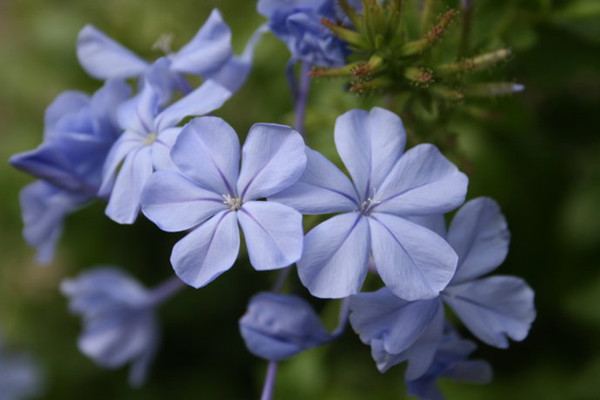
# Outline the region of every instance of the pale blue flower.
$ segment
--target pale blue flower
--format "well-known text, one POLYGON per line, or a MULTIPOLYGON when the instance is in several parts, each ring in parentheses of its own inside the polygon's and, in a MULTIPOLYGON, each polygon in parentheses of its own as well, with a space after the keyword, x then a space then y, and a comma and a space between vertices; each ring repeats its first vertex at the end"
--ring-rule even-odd
MULTIPOLYGON (((253 53, 258 40, 264 31, 263 27, 259 28, 248 43, 244 52, 241 56, 233 55, 231 41, 231 31, 218 10, 214 9, 205 23, 199 30, 191 41, 176 52, 171 52, 166 55, 167 72, 164 76, 170 89, 177 88, 185 92, 190 91, 189 84, 185 81, 184 74, 200 75, 206 79, 211 79, 234 92, 245 82, 251 67, 253 53)), ((80 31, 77 42, 77 54, 80 64, 89 75, 99 79, 141 77, 152 64, 121 45, 91 25, 87 25, 80 31)))
POLYGON ((26 354, 9 351, 4 347, 0 338, 0 400, 23 400, 32 398, 40 393, 42 386, 42 374, 39 367, 33 358, 26 354))
POLYGON ((292 62, 301 60, 310 64, 324 67, 339 66, 344 65, 346 52, 345 44, 320 22, 322 18, 335 18, 334 0, 294 0, 288 1, 266 0, 259 0, 257 7, 259 13, 269 19, 269 29, 287 45, 291 53, 292 62))
POLYGON ((152 293, 127 274, 114 267, 97 267, 83 273, 76 278, 64 280, 61 284, 61 292, 69 298, 69 308, 72 313, 82 316, 84 326, 78 341, 79 350, 104 368, 116 368, 131 363, 129 379, 131 385, 138 386, 142 384, 147 374, 148 369, 157 349, 159 337, 159 329, 155 314, 156 299, 152 293))
POLYGON ((379 274, 387 286, 398 296, 407 300, 434 298, 444 289, 454 274, 457 261, 456 254, 443 238, 434 232, 408 220, 409 216, 439 214, 452 210, 464 201, 468 179, 432 145, 421 144, 404 153, 406 137, 400 118, 387 110, 375 107, 371 112, 352 110, 338 118, 335 127, 335 142, 339 153, 354 182, 316 151, 306 149, 308 161, 306 171, 297 183, 290 188, 270 198, 293 207, 305 214, 343 213, 327 220, 310 231, 305 237, 303 257, 297 262, 300 279, 314 296, 326 298, 341 298, 358 292, 365 278, 371 253, 379 274))
POLYGON ((251 264, 257 271, 286 267, 300 258, 303 235, 300 212, 274 201, 257 201, 287 188, 298 180, 306 165, 305 145, 300 134, 286 126, 271 124, 255 124, 250 130, 242 151, 242 161, 240 169, 240 147, 237 135, 225 121, 216 117, 202 117, 194 119, 184 127, 171 151, 172 161, 180 171, 158 171, 150 178, 142 196, 143 213, 165 231, 193 230, 173 247, 171 262, 176 273, 184 282, 197 288, 207 284, 232 266, 237 257, 240 241, 238 222, 243 230, 251 264))
POLYGON ((490 364, 482 360, 469 360, 468 357, 477 347, 473 342, 461 339, 454 331, 450 330, 445 333, 437 349, 432 363, 428 370, 419 378, 412 380, 406 379, 407 393, 422 400, 444 400, 444 397, 435 384, 439 378, 447 378, 458 381, 480 384, 488 383, 492 377, 492 370, 490 364))
POLYGON ((519 342, 526 337, 536 314, 533 302, 534 293, 522 279, 510 276, 480 277, 495 269, 503 262, 508 250, 509 235, 504 217, 496 203, 490 198, 477 198, 466 203, 456 214, 446 235, 443 216, 412 218, 412 220, 435 230, 446 238, 459 256, 458 267, 449 285, 441 292, 439 297, 430 300, 406 301, 395 296, 387 287, 372 293, 361 293, 351 298, 350 322, 364 343, 371 345, 376 363, 382 371, 400 362, 408 360, 407 379, 414 380, 426 371, 433 359, 435 346, 430 345, 442 339, 443 303, 448 304, 472 333, 487 344, 501 348, 508 348, 508 337, 519 342))
POLYGON ((117 108, 130 96, 130 87, 122 80, 109 80, 91 97, 81 92, 69 91, 58 96, 46 110, 44 140, 42 144, 35 150, 15 155, 9 160, 12 165, 41 179, 25 187, 20 194, 20 198, 24 228, 23 234, 27 243, 37 249, 37 262, 47 263, 52 260, 57 242, 61 234, 64 218, 96 197, 102 178, 102 169, 108 153, 121 131, 117 123, 117 108))
POLYGON ((175 169, 170 160, 169 152, 182 128, 177 126, 186 116, 206 114, 218 108, 231 96, 231 92, 222 86, 210 80, 168 107, 164 108, 170 96, 169 89, 165 87, 163 77, 169 63, 166 59, 160 59, 146 73, 143 88, 138 96, 125 104, 119 109, 119 123, 124 132, 110 150, 104 165, 102 184, 99 191, 99 195, 109 197, 106 213, 114 221, 124 224, 130 224, 134 222, 140 210, 140 198, 143 187, 154 170, 161 169, 175 169))
POLYGON ((247 311, 239 322, 240 330, 247 347, 251 353, 268 360, 280 360, 289 358, 303 351, 323 344, 331 340, 332 336, 325 329, 313 308, 304 300, 298 296, 277 294, 277 293, 262 292, 252 297, 249 303, 247 311))

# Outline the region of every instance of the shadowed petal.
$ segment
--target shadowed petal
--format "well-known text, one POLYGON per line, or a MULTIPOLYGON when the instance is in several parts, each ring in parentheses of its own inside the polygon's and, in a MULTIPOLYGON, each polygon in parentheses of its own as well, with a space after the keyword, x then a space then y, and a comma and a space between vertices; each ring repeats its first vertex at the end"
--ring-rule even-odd
POLYGON ((153 170, 150 146, 145 146, 135 150, 128 154, 121 168, 118 173, 105 213, 116 222, 123 224, 132 224, 136 219, 140 209, 140 201, 142 190, 153 170))
POLYGON ((87 73, 93 77, 100 79, 117 78, 128 78, 142 74, 147 67, 148 63, 91 25, 86 25, 79 33, 77 41, 77 57, 81 65, 87 73))
POLYGON ((366 276, 369 257, 370 243, 369 227, 366 218, 356 213, 346 213, 333 217, 314 228, 305 236, 303 256, 297 264, 300 278, 302 282, 314 296, 324 298, 340 298, 357 293, 360 289, 366 276))
POLYGON ((214 117, 202 117, 191 120, 182 130, 171 152, 171 158, 184 175, 194 180, 204 187, 217 193, 235 196, 235 187, 239 171, 240 149, 238 138, 233 128, 220 118, 214 117))
POLYGON ((376 210, 401 216, 410 215, 442 214, 455 208, 464 202, 467 189, 468 178, 456 168, 456 166, 443 156, 435 146, 428 144, 421 144, 407 151, 392 169, 381 186, 377 188, 376 199, 382 203, 376 206, 376 210))
POLYGON ((340 171, 337 167, 321 154, 307 147, 306 148, 307 164, 303 174, 297 182, 287 189, 268 198, 292 207, 304 214, 319 214, 354 211, 360 208, 360 201, 353 185, 344 173, 340 171))
POLYGON ((475 279, 497 268, 504 260, 508 252, 510 236, 505 219, 497 203, 490 198, 480 197, 467 202, 456 214, 453 219, 448 232, 448 242, 458 254, 459 261, 456 273, 452 280, 452 284, 457 284, 475 279))
POLYGON ((259 0, 257 7, 259 14, 269 18, 276 13, 288 13, 298 8, 307 8, 315 11, 321 8, 328 0, 288 0, 284 1, 276 0, 259 0))
POLYGON ((182 130, 179 126, 174 128, 169 128, 161 132, 160 137, 157 137, 151 146, 152 152, 152 160, 155 171, 161 170, 178 171, 177 167, 173 162, 171 156, 171 150, 179 135, 182 130))
POLYGON ((103 168, 102 183, 98 192, 98 196, 103 197, 108 197, 110 194, 114 185, 118 168, 123 162, 127 155, 136 150, 144 146, 142 139, 139 135, 133 132, 126 132, 114 143, 107 156, 103 168))
POLYGON ((224 64, 230 57, 232 53, 231 42, 231 32, 229 26, 224 22, 220 13, 217 9, 214 9, 208 19, 191 41, 170 57, 172 61, 172 69, 180 72, 200 75, 212 72, 216 70, 224 64))
POLYGON ((221 85, 211 80, 205 82, 199 87, 162 111, 156 118, 155 122, 157 132, 160 132, 167 128, 173 127, 180 123, 182 119, 188 116, 195 116, 207 114, 219 108, 230 98, 232 93, 227 89, 221 85))
POLYGON ((533 301, 534 293, 524 280, 510 276, 494 276, 488 278, 449 287, 442 292, 444 301, 449 304, 461 320, 479 339, 492 346, 503 348, 508 348, 508 337, 519 342, 525 338, 536 315, 533 301))
POLYGON ((445 218, 443 214, 431 214, 433 215, 421 216, 410 216, 402 217, 409 221, 426 228, 434 232, 443 238, 446 238, 446 223, 445 218))
POLYGON ((50 139, 57 127, 56 125, 61 125, 60 122, 65 117, 69 118, 74 113, 76 113, 86 108, 90 104, 90 99, 88 95, 82 92, 74 91, 67 91, 58 95, 48 107, 46 108, 44 118, 44 124, 45 128, 44 139, 50 139))
POLYGON ((373 196, 373 190, 377 190, 385 178, 402 154, 405 146, 406 136, 401 120, 396 114, 381 108, 373 108, 370 112, 354 109, 338 117, 335 127, 335 141, 337 149, 355 184, 362 201, 373 196))
POLYGON ((240 239, 236 213, 227 210, 219 213, 195 229, 176 244, 173 249, 171 256, 171 263, 178 277, 187 284, 196 288, 201 287, 209 283, 221 274, 231 268, 237 257, 239 250, 240 239))
POLYGON ((446 286, 454 274, 457 262, 457 257, 455 253, 445 240, 433 232, 427 229, 398 217, 387 214, 374 213, 369 220, 372 238, 372 251, 376 267, 384 283, 398 296, 407 300, 420 300, 436 297, 446 286))
POLYGON ((349 319, 352 326, 365 344, 371 344, 374 339, 382 340, 384 351, 393 354, 397 354, 404 351, 414 344, 428 327, 441 305, 438 299, 418 301, 406 301, 399 298, 386 287, 375 292, 361 293, 350 298, 350 314, 349 319))
POLYGON ((303 240, 302 215, 297 211, 291 208, 273 201, 263 202, 252 201, 244 204, 238 213, 238 220, 243 231, 251 263, 256 270, 266 270, 279 268, 287 266, 298 260, 302 254, 303 240))
POLYGON ((157 171, 149 179, 142 193, 141 202, 143 213, 162 230, 171 232, 189 229, 199 224, 220 211, 228 209, 220 195, 211 191, 206 190, 179 173, 170 171, 157 171))
POLYGON ((301 177, 306 165, 305 145, 301 135, 288 126, 261 123, 253 125, 249 132, 242 150, 242 164, 239 178, 237 184, 238 192, 241 198, 246 201, 270 196, 289 187, 301 177))

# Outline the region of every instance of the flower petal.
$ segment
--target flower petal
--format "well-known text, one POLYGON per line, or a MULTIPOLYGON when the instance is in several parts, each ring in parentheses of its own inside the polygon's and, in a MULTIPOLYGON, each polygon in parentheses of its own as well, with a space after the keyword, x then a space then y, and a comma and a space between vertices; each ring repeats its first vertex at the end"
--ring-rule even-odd
POLYGON ((238 176, 240 155, 240 148, 237 135, 231 126, 221 119, 216 117, 202 117, 191 120, 182 130, 171 151, 171 156, 174 163, 183 174, 197 182, 202 186, 219 194, 228 194, 235 197, 235 187, 238 176))
POLYGON ((376 206, 376 210, 401 216, 416 215, 441 214, 452 210, 464 202, 467 189, 468 178, 456 168, 456 166, 443 156, 435 146, 428 144, 421 144, 411 149, 404 154, 387 176, 381 187, 377 189, 376 200, 382 202, 376 206))
POLYGON ((344 173, 340 171, 337 167, 321 154, 307 147, 306 148, 307 164, 304 173, 297 182, 287 189, 268 198, 277 201, 292 207, 304 214, 320 214, 355 211, 361 206, 354 186, 344 173))
POLYGON ((494 276, 487 278, 449 287, 442 292, 444 301, 449 304, 461 320, 475 336, 489 345, 501 348, 508 348, 507 336, 516 341, 522 341, 527 335, 536 313, 533 301, 535 292, 522 279, 510 276, 494 276))
POLYGON ((455 215, 448 231, 448 242, 456 252, 459 258, 458 267, 451 283, 456 284, 473 280, 482 276, 498 267, 504 260, 508 252, 510 237, 506 221, 497 203, 490 198, 480 197, 467 202, 455 215))
POLYGON ((171 156, 171 150, 178 137, 182 130, 181 126, 180 127, 169 128, 161 132, 160 137, 157 137, 151 146, 152 152, 152 160, 154 168, 157 171, 161 170, 172 171, 179 171, 177 167, 173 162, 171 156))
POLYGON ((171 256, 171 263, 178 277, 187 284, 196 288, 202 287, 214 280, 221 274, 231 268, 237 257, 239 251, 240 239, 236 213, 227 210, 217 214, 205 222, 175 244, 171 256))
POLYGON ((215 71, 220 67, 230 58, 232 53, 231 42, 231 32, 229 26, 224 22, 220 13, 217 9, 214 9, 208 19, 190 42, 183 47, 176 53, 171 55, 172 65, 172 70, 180 72, 201 75, 215 71))
POLYGON ((381 108, 376 107, 369 112, 362 110, 352 110, 338 117, 335 127, 335 141, 337 149, 355 184, 362 201, 373 197, 373 191, 379 188, 383 181, 402 154, 405 146, 406 136, 401 120, 396 114, 381 108))
POLYGON ((127 78, 141 75, 147 67, 148 63, 91 25, 86 25, 79 33, 77 41, 77 57, 81 65, 86 72, 93 77, 100 79, 119 78, 127 78))
POLYGON ((270 196, 289 187, 300 178, 306 166, 306 158, 304 142, 300 134, 287 126, 261 123, 253 125, 249 132, 242 150, 242 163, 240 175, 237 184, 238 192, 241 198, 246 201, 270 196))
POLYGON ((441 307, 439 299, 416 301, 405 301, 393 294, 389 288, 385 287, 375 292, 361 293, 350 298, 350 313, 349 320, 354 330, 359 334, 361 341, 366 344, 371 344, 374 339, 382 340, 384 350, 391 354, 398 354, 412 346, 427 329, 433 318, 441 307))
POLYGON ((372 251, 376 267, 384 283, 398 296, 406 300, 420 300, 436 297, 446 286, 454 274, 458 258, 446 241, 432 231, 398 217, 387 214, 374 213, 369 220, 372 238, 372 251))
POLYGON ((153 170, 150 146, 144 146, 130 152, 127 156, 122 166, 117 175, 105 213, 116 222, 123 224, 132 224, 136 219, 140 209, 140 201, 142 190, 153 170))
POLYGON ((65 91, 57 96, 49 106, 45 109, 44 122, 45 128, 44 139, 49 139, 56 127, 65 116, 69 117, 73 114, 81 111, 88 107, 90 103, 90 99, 88 95, 82 92, 76 91, 65 91))
POLYGON ((204 75, 205 79, 211 79, 229 89, 232 93, 238 91, 245 82, 250 72, 252 64, 252 60, 255 48, 263 34, 269 30, 265 23, 259 27, 253 34, 247 43, 242 56, 233 56, 215 72, 204 75))
POLYGON ((199 87, 162 111, 156 118, 155 122, 157 132, 161 132, 167 128, 173 127, 180 123, 182 119, 188 116, 197 116, 207 114, 219 108, 230 98, 232 93, 223 86, 211 80, 205 82, 199 87))
POLYGON ((220 211, 228 209, 220 195, 211 191, 206 190, 179 173, 170 171, 157 171, 150 178, 144 188, 141 198, 142 212, 161 229, 170 232, 186 230, 199 224, 220 211))
POLYGON ((366 218, 356 213, 345 213, 331 218, 314 228, 305 236, 303 256, 297 263, 299 276, 302 282, 314 296, 322 298, 341 298, 358 292, 366 276, 369 257, 370 243, 369 227, 366 218))
POLYGON ((104 163, 102 177, 102 183, 98 192, 98 196, 103 197, 108 197, 110 194, 114 185, 118 169, 128 154, 144 146, 142 139, 137 133, 127 131, 114 143, 109 152, 104 163))
POLYGON ((238 219, 244 234, 251 264, 256 270, 269 270, 287 266, 298 260, 302 254, 303 240, 302 216, 298 211, 279 203, 271 201, 251 201, 243 204, 238 213, 238 219))

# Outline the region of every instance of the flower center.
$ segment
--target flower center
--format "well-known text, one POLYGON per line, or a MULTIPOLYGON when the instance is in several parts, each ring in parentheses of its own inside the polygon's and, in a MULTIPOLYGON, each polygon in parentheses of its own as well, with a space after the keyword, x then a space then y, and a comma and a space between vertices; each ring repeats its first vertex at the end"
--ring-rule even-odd
POLYGON ((375 200, 375 194, 376 190, 374 187, 372 193, 373 191, 372 197, 367 198, 367 200, 363 201, 360 208, 359 212, 364 215, 366 216, 370 215, 374 206, 381 203, 381 201, 377 200, 375 200))
POLYGON ((227 194, 222 195, 222 196, 224 200, 223 203, 229 207, 231 211, 236 211, 240 209, 242 205, 242 201, 241 198, 235 198, 228 194, 227 194))
POLYGON ((150 133, 145 137, 144 142, 147 145, 152 145, 156 140, 158 135, 156 134, 158 133, 150 133))

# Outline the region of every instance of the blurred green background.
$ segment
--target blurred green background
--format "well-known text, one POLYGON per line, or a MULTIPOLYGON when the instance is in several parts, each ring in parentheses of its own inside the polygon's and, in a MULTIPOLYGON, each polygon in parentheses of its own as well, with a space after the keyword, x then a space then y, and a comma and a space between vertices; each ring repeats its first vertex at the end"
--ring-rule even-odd
MULTIPOLYGON (((474 357, 490 360, 496 373, 492 383, 484 386, 441 382, 448 399, 600 399, 600 2, 596 0, 532 0, 498 1, 475 1, 476 35, 487 35, 494 43, 511 48, 515 55, 504 67, 504 75, 526 86, 524 93, 481 103, 494 117, 454 119, 450 129, 457 135, 457 148, 466 161, 471 180, 468 198, 484 195, 496 198, 505 213, 512 235, 510 254, 498 273, 522 276, 535 290, 538 315, 528 338, 504 351, 481 345, 474 357)), ((160 309, 164 340, 145 387, 131 390, 126 383, 127 369, 104 371, 78 352, 76 343, 81 321, 70 315, 57 288, 59 281, 97 264, 120 265, 151 287, 170 276, 169 249, 181 235, 163 233, 141 217, 135 226, 118 226, 103 215, 103 204, 96 204, 68 218, 55 263, 45 268, 33 263, 34 251, 22 241, 18 191, 33 179, 5 164, 0 169, 3 197, 0 212, 0 329, 11 349, 33 353, 46 373, 42 399, 189 399, 258 399, 266 364, 246 352, 236 325, 252 293, 269 288, 277 273, 256 273, 242 262, 202 290, 186 289, 160 309)), ((238 53, 262 19, 256 14, 254 1, 214 0, 169 2, 156 0, 0 0, 0 158, 6 161, 14 153, 33 149, 41 142, 44 108, 63 90, 95 91, 101 84, 86 75, 77 63, 74 44, 78 31, 89 22, 139 54, 153 59, 161 54, 150 49, 160 34, 174 33, 174 50, 191 38, 215 6, 219 8, 232 28, 234 45, 238 53)), ((384 375, 378 373, 367 349, 349 329, 339 342, 307 352, 281 365, 275 399, 404 399, 402 368, 396 367, 384 375)), ((243 135, 254 122, 293 123, 292 105, 283 71, 289 55, 284 45, 268 34, 258 47, 249 83, 217 113, 243 135)), ((313 83, 307 126, 312 146, 335 159, 332 135, 335 117, 353 107, 379 104, 376 97, 362 99, 342 91, 341 82, 324 80, 313 83)), ((316 302, 330 327, 334 325, 338 304, 316 302)))

